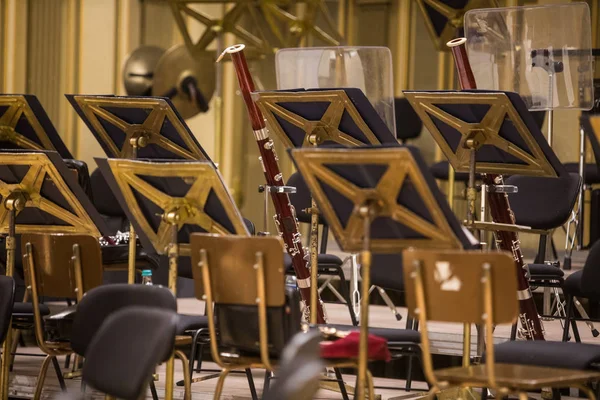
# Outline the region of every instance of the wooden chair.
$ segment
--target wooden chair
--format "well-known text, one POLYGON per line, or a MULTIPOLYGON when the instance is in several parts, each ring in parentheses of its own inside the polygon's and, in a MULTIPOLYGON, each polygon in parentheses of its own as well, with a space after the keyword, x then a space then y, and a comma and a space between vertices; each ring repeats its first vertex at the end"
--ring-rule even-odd
MULTIPOLYGON (((404 271, 408 312, 420 321, 422 335, 423 365, 426 378, 432 386, 430 393, 457 387, 478 387, 495 389, 500 396, 516 393, 520 399, 527 399, 526 392, 543 388, 577 387, 592 399, 596 398, 590 388, 585 385, 588 381, 600 379, 600 372, 535 365, 528 363, 496 363, 496 346, 492 345, 494 325, 513 322, 518 314, 516 269, 513 259, 508 254, 458 251, 430 251, 409 250, 404 252, 404 271), (465 333, 463 343, 463 366, 433 370, 427 323, 431 321, 465 323, 465 333), (482 324, 485 328, 485 339, 488 344, 484 363, 470 366, 470 324, 482 324)), ((538 342, 510 342, 511 346, 520 343, 520 353, 527 355, 529 346, 536 350, 538 342)), ((577 347, 572 347, 573 356, 577 356, 577 347)), ((564 347, 564 343, 556 342, 555 345, 564 347)))
POLYGON ((22 236, 22 241, 24 250, 23 261, 25 281, 33 306, 34 318, 34 331, 38 347, 47 355, 42 364, 37 381, 34 399, 40 398, 48 366, 52 363, 56 371, 62 390, 66 388, 56 357, 73 353, 70 341, 51 341, 47 339, 44 330, 44 324, 40 310, 40 303, 44 297, 65 298, 74 298, 79 302, 84 294, 89 290, 102 284, 103 275, 101 251, 98 240, 92 236, 59 234, 27 234, 22 236))
MULTIPOLYGON (((276 237, 219 236, 204 234, 193 234, 190 239, 196 298, 206 301, 212 358, 222 369, 215 391, 214 399, 219 399, 222 391, 225 379, 232 370, 253 368, 266 369, 268 374, 274 370, 283 349, 289 339, 300 330, 300 313, 298 300, 290 302, 286 301, 283 262, 283 245, 280 239, 276 237)), ((327 360, 327 365, 336 368, 348 367, 357 368, 356 360, 327 360)), ((369 373, 367 385, 369 392, 369 398, 374 398, 372 378, 369 373)))

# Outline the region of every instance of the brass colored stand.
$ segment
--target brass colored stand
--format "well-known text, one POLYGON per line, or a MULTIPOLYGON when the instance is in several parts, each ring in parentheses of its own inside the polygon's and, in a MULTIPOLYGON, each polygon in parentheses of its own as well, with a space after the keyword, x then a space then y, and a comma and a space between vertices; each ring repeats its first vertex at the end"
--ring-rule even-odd
MULTIPOLYGON (((16 239, 17 229, 19 233, 62 233, 85 234, 99 237, 102 232, 106 232, 106 227, 89 200, 64 163, 58 153, 50 152, 16 150, 0 153, 0 169, 6 169, 8 175, 13 173, 13 167, 28 167, 27 172, 20 182, 14 183, 0 182, 0 196, 3 200, 0 207, 0 232, 6 234, 6 276, 13 276, 17 248, 16 239), (52 216, 52 223, 42 216, 40 220, 23 224, 16 223, 17 215, 26 208, 37 208, 52 216), (44 192, 44 183, 54 187, 60 195, 60 199, 53 194, 44 192), (55 225, 55 219, 62 221, 63 225, 55 225), (61 205, 65 201, 70 210, 61 205)), ((12 345, 13 339, 10 323, 3 346, 2 365, 0 372, 0 395, 3 400, 8 398, 9 375, 12 358, 12 345)))
MULTIPOLYGON (((454 232, 447 219, 454 217, 433 180, 426 180, 420 171, 426 167, 416 150, 402 147, 391 148, 318 149, 305 148, 293 150, 292 157, 298 169, 302 174, 316 202, 319 206, 343 251, 350 252, 360 252, 362 273, 362 291, 366 294, 370 289, 371 252, 384 253, 397 253, 407 247, 461 248, 470 246, 470 241, 462 230, 454 232), (410 232, 418 232, 410 237, 403 237, 396 228, 382 238, 371 238, 371 225, 376 219, 382 228, 403 225, 410 232), (327 195, 333 191, 342 196, 349 202, 342 213, 338 213, 334 208, 341 207, 327 195), (405 200, 422 206, 422 210, 415 210, 401 203, 405 200), (404 199, 401 194, 405 184, 414 195, 404 199), (425 219, 420 215, 432 215, 432 220, 425 219), (338 214, 350 215, 343 221, 338 214), (330 191, 325 191, 324 186, 330 187, 330 191), (388 171, 379 175, 380 170, 388 171)), ((369 299, 366 295, 361 298, 360 332, 356 394, 356 399, 365 399, 366 384, 369 373, 367 366, 368 356, 369 299)))

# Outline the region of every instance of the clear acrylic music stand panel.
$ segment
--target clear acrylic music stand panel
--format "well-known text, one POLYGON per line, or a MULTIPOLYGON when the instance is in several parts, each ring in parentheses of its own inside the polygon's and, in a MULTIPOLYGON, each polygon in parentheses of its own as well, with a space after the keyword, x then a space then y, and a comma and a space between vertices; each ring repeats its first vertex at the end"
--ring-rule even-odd
POLYGON ((471 10, 465 14, 465 35, 467 39, 467 49, 478 89, 510 91, 519 93, 524 100, 529 110, 572 109, 589 110, 593 104, 593 74, 590 11, 586 3, 554 4, 553 5, 471 10))
POLYGON ((276 62, 277 82, 279 90, 297 89, 338 88, 357 88, 361 89, 390 130, 395 134, 394 98, 393 87, 393 73, 390 49, 383 47, 359 47, 341 46, 337 47, 294 48, 279 50, 276 55, 276 62))

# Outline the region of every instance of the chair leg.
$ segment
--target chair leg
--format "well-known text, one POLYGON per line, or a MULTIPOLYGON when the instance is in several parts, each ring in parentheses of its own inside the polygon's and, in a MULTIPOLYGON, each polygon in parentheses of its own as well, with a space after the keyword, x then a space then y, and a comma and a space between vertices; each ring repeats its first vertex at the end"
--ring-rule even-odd
POLYGON ((229 369, 224 368, 226 369, 223 369, 219 376, 215 390, 214 399, 215 400, 220 400, 221 395, 223 388, 225 379, 229 373, 229 369))
POLYGON ((345 385, 343 378, 343 377, 339 368, 333 368, 340 389, 340 393, 342 396, 343 400, 349 400, 348 394, 345 385))
POLYGON ((252 372, 250 368, 246 368, 245 371, 247 378, 251 395, 252 399, 253 400, 258 400, 258 398, 255 386, 253 377, 252 372))
POLYGON ((265 373, 263 389, 263 398, 268 391, 270 386, 271 376, 271 371, 266 370, 265 373))
POLYGON ((515 341, 516 339, 517 329, 518 325, 518 321, 516 321, 512 326, 511 330, 510 341, 515 341))
POLYGON ((191 400, 191 373, 188 360, 185 354, 182 351, 178 350, 174 352, 175 357, 179 358, 181 361, 183 370, 184 390, 184 400, 191 400))
POLYGON ((410 355, 407 358, 407 377, 405 386, 405 390, 408 392, 412 391, 411 390, 412 382, 412 375, 413 361, 413 357, 414 356, 410 355))
POLYGON ((577 321, 574 319, 572 319, 571 322, 573 333, 575 340, 578 343, 582 342, 581 341, 577 325, 577 321))
POLYGON ((159 400, 159 398, 153 378, 151 378, 149 386, 150 386, 150 389, 153 400, 159 400))
POLYGON ((198 347, 197 349, 198 343, 197 343, 199 335, 202 331, 202 329, 198 329, 200 330, 195 331, 193 336, 192 341, 189 357, 189 375, 191 380, 193 373, 193 365, 195 360, 198 355, 198 347))
POLYGON ((39 400, 41 397, 42 391, 44 384, 47 372, 49 366, 52 361, 53 356, 47 355, 44 359, 37 378, 36 387, 33 398, 35 400, 39 400))
POLYGON ((13 330, 14 335, 13 336, 13 341, 11 345, 11 349, 10 354, 7 359, 10 360, 10 365, 9 369, 12 373, 14 364, 14 360, 16 356, 15 354, 19 345, 21 340, 22 340, 21 330, 17 329, 13 330))
POLYGON ((64 393, 66 390, 66 386, 62 372, 60 366, 56 357, 54 357, 56 356, 52 357, 52 363, 54 367, 61 389, 64 393))
POLYGON ((570 324, 573 313, 573 297, 571 296, 566 296, 566 304, 567 302, 566 309, 566 313, 563 330, 563 334, 562 341, 566 343, 569 339, 569 332, 570 324))

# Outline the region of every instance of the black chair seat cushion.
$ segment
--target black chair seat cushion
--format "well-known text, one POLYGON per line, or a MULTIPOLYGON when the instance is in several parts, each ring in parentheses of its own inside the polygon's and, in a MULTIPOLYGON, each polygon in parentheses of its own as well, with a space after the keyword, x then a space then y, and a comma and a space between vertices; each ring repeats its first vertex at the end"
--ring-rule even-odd
MULTIPOLYGON (((13 317, 26 317, 33 316, 33 304, 28 302, 15 302, 13 306, 13 317)), ((50 314, 50 310, 48 306, 44 304, 39 304, 39 308, 41 316, 45 316, 50 314)))
POLYGON ((536 277, 553 277, 560 278, 564 277, 564 273, 562 269, 552 265, 544 264, 528 264, 529 272, 530 270, 531 279, 536 279, 536 277))
POLYGON ((201 315, 196 315, 178 314, 177 328, 176 331, 178 335, 183 333, 187 331, 198 330, 204 328, 208 328, 208 317, 201 315))
MULTIPOLYGON (((594 163, 588 163, 584 165, 584 178, 586 184, 595 184, 600 183, 600 173, 596 164, 594 163)), ((579 173, 579 163, 565 163, 564 165, 566 170, 571 173, 579 173)))
POLYGON ((506 363, 581 370, 594 369, 600 362, 600 346, 591 344, 568 342, 536 341, 509 341, 495 346, 495 358, 497 363, 506 363))
MULTIPOLYGON (((409 343, 416 344, 420 343, 420 334, 418 331, 410 329, 397 329, 389 328, 369 327, 369 333, 383 338, 388 341, 388 345, 392 346, 396 343, 409 343)), ((319 326, 325 326, 329 328, 334 328, 340 331, 359 331, 360 327, 350 325, 336 324, 327 324, 319 326)))
POLYGON ((559 227, 567 221, 577 200, 582 179, 576 174, 568 173, 556 178, 537 177, 514 175, 505 180, 505 184, 518 186, 518 192, 509 195, 510 204, 517 224, 531 227, 535 229, 553 229, 559 227))
MULTIPOLYGON (((439 180, 449 180, 448 175, 449 176, 448 172, 449 164, 447 161, 442 161, 432 165, 430 168, 430 171, 435 178, 439 180)), ((459 172, 455 174, 455 181, 468 182, 469 174, 467 173, 459 172)))
MULTIPOLYGON (((341 266, 343 262, 338 256, 330 254, 318 254, 318 265, 326 267, 331 266, 341 266)), ((286 273, 290 274, 293 273, 293 269, 292 260, 287 251, 284 255, 284 264, 286 273)))

